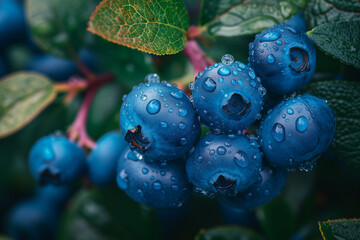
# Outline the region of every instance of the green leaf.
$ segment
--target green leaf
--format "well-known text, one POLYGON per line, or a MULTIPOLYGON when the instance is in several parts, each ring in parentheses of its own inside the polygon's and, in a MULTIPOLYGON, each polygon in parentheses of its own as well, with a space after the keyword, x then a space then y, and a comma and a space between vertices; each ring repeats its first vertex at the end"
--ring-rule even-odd
POLYGON ((127 195, 115 186, 103 187, 90 190, 84 190, 78 193, 65 215, 61 228, 59 229, 58 240, 102 239, 102 240, 125 239, 133 240, 150 239, 160 239, 158 222, 154 210, 140 205, 135 202, 126 196, 127 195))
POLYGON ((262 240, 263 238, 258 234, 249 229, 243 227, 229 226, 221 226, 223 227, 218 227, 203 231, 200 232, 195 238, 195 240, 247 240, 262 240))
POLYGON ((348 20, 360 20, 360 2, 357 0, 309 0, 309 1, 305 8, 304 13, 306 19, 309 26, 309 28, 313 28, 319 25, 330 22, 334 22, 348 20))
POLYGON ((260 225, 263 231, 270 240, 286 240, 290 239, 294 232, 296 224, 296 221, 294 213, 288 202, 282 197, 278 197, 270 202, 256 209, 256 215, 260 223, 260 225))
POLYGON ((355 66, 356 68, 360 68, 360 21, 346 21, 342 22, 328 23, 319 26, 311 30, 308 34, 312 41, 323 51, 344 63, 355 66))
POLYGON ((26 5, 27 21, 34 40, 42 50, 52 55, 64 58, 72 58, 84 45, 86 33, 87 22, 90 17, 92 12, 95 8, 95 0, 45 0, 27 0, 26 5))
POLYGON ((265 29, 272 26, 283 22, 289 19, 301 10, 305 5, 307 0, 297 0, 293 1, 287 0, 222 0, 203 0, 201 11, 201 23, 205 25, 210 33, 217 36, 225 36, 229 37, 231 36, 248 35, 260 32, 265 29))
POLYGON ((335 140, 332 145, 332 148, 338 157, 355 166, 360 167, 360 83, 356 82, 340 81, 326 81, 322 82, 314 83, 306 87, 305 91, 315 96, 323 98, 327 100, 327 104, 332 108, 336 116, 336 129, 335 140))
POLYGON ((324 240, 337 240, 341 239, 352 240, 356 240, 360 239, 360 219, 341 219, 337 220, 330 220, 322 222, 319 222, 319 228, 324 240))
POLYGON ((19 130, 29 123, 33 119, 47 106, 55 99, 56 93, 52 83, 45 77, 41 75, 32 73, 24 73, 17 73, 9 75, 0 81, 0 138, 7 136, 19 130))
POLYGON ((142 51, 159 55, 170 54, 174 54, 184 49, 186 41, 186 34, 189 24, 189 19, 187 11, 182 0, 147 0, 136 0, 132 1, 124 0, 104 0, 97 8, 90 20, 88 30, 93 33, 98 35, 108 40, 128 47, 137 49, 142 51))

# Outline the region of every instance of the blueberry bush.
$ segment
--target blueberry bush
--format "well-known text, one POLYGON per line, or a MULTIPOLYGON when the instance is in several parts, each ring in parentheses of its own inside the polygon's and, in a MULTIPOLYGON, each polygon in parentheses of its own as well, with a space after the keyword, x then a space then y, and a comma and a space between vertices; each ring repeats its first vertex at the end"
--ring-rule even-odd
POLYGON ((355 0, 78 0, 0 0, 0 240, 45 240, 182 239, 211 240, 249 239, 253 240, 360 239, 360 69, 360 2, 355 0))

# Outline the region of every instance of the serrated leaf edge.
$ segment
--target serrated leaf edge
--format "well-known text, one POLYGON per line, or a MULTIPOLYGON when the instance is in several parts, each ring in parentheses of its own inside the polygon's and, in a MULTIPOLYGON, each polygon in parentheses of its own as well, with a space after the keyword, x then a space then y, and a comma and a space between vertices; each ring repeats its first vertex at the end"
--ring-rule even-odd
POLYGON ((322 230, 321 224, 334 222, 349 221, 356 220, 360 220, 360 219, 354 218, 347 219, 345 218, 341 218, 343 219, 338 219, 323 221, 318 221, 318 223, 319 229, 324 240, 326 240, 326 239, 322 230))
MULTIPOLYGON (((138 48, 129 44, 119 42, 115 40, 105 36, 105 35, 98 32, 91 26, 93 26, 92 22, 99 9, 109 0, 103 0, 96 8, 93 13, 88 22, 88 26, 87 31, 99 36, 108 41, 120 45, 128 47, 132 49, 135 49, 146 53, 158 55, 160 56, 177 54, 178 53, 182 51, 184 49, 177 50, 172 53, 167 54, 167 53, 161 54, 163 53, 158 53, 154 51, 148 51, 144 49, 140 48, 138 48)), ((185 44, 187 40, 187 31, 183 30, 184 29, 177 28, 185 33, 185 44)), ((170 25, 173 27, 175 26, 170 25)))

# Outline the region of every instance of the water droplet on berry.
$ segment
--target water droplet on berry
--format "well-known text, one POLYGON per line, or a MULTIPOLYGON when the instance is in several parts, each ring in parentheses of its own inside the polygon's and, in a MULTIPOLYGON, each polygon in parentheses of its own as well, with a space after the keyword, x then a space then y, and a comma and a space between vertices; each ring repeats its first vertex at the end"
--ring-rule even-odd
POLYGON ((265 189, 264 191, 264 195, 267 196, 271 195, 270 194, 270 193, 269 189, 265 189))
POLYGON ((166 171, 162 170, 161 169, 160 174, 161 176, 165 176, 166 175, 166 171))
POLYGON ((219 67, 218 74, 222 76, 226 76, 230 74, 231 72, 231 70, 229 68, 225 67, 221 67, 220 69, 219 67))
POLYGON ((158 181, 155 181, 152 186, 154 190, 160 190, 162 188, 162 184, 158 181))
POLYGON ((259 93, 263 96, 267 93, 267 90, 262 86, 261 85, 258 89, 259 93))
POLYGON ((221 146, 217 148, 217 153, 218 155, 222 155, 226 154, 227 151, 225 147, 221 146))
POLYGON ((244 152, 240 151, 236 152, 238 153, 235 153, 234 157, 233 161, 234 159, 235 164, 239 166, 240 167, 244 168, 248 166, 247 156, 244 152))
POLYGON ((192 92, 195 88, 195 82, 193 81, 189 83, 189 88, 192 92))
POLYGON ((187 110, 184 108, 179 108, 178 113, 179 111, 179 116, 183 117, 187 115, 187 110))
POLYGON ((181 99, 183 95, 181 91, 173 91, 169 94, 171 94, 171 96, 177 99, 181 99))
POLYGON ((117 177, 117 181, 119 188, 123 189, 121 190, 126 190, 128 186, 127 173, 126 175, 125 169, 122 169, 118 175, 117 177))
POLYGON ((218 80, 219 84, 220 83, 224 81, 224 78, 220 77, 218 80))
POLYGON ((294 114, 294 112, 292 108, 289 108, 285 111, 290 115, 294 114))
POLYGON ((143 101, 145 101, 147 99, 147 95, 143 95, 139 98, 143 101))
POLYGON ((145 83, 159 83, 160 81, 160 80, 159 76, 155 73, 152 73, 145 76, 145 83))
POLYGON ((267 57, 267 62, 270 63, 274 63, 275 59, 273 55, 271 54, 270 53, 267 57))
POLYGON ((248 74, 251 79, 255 79, 256 77, 255 72, 253 71, 249 71, 249 73, 248 74))
POLYGON ((140 189, 139 190, 138 188, 137 193, 139 197, 143 197, 144 195, 143 191, 140 189))
POLYGON ((282 41, 281 40, 277 40, 276 43, 276 44, 280 46, 281 44, 282 46, 282 41))
POLYGON ((301 133, 306 131, 308 127, 308 119, 304 116, 300 116, 302 117, 297 118, 296 123, 296 129, 298 132, 302 132, 301 133))
POLYGON ((212 148, 209 152, 210 155, 214 155, 215 154, 215 150, 213 149, 212 148))
POLYGON ((278 142, 280 142, 284 141, 285 135, 285 129, 283 125, 278 123, 274 124, 274 125, 272 129, 272 135, 274 139, 278 142))
POLYGON ((278 39, 279 37, 280 39, 281 33, 277 31, 273 31, 273 32, 266 33, 260 40, 260 42, 270 41, 274 41, 278 39))
POLYGON ((234 61, 234 57, 230 54, 226 54, 221 58, 221 62, 225 65, 229 65, 233 63, 234 61))
POLYGON ((171 188, 176 191, 179 189, 179 186, 176 184, 172 185, 171 184, 171 188))
POLYGON ((162 121, 160 124, 162 128, 163 127, 164 128, 168 126, 167 123, 162 121))
POLYGON ((122 99, 124 102, 127 96, 125 93, 122 97, 122 99))
POLYGON ((181 146, 182 145, 186 145, 187 143, 187 139, 185 138, 181 138, 180 141, 181 146))
POLYGON ((153 99, 147 104, 146 109, 149 114, 155 114, 159 112, 161 108, 161 104, 160 101, 156 100, 157 99, 153 99))
POLYGON ((202 85, 203 89, 209 92, 213 92, 216 88, 216 83, 212 78, 208 77, 203 81, 202 85))
POLYGON ((143 167, 142 169, 142 173, 145 175, 148 174, 149 170, 147 168, 143 167))

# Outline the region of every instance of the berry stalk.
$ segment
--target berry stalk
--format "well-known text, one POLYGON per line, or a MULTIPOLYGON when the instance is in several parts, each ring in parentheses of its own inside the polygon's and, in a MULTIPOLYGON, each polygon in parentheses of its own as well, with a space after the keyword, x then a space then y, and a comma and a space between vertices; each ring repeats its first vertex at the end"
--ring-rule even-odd
POLYGON ((205 52, 203 51, 195 40, 188 40, 183 51, 184 53, 191 63, 194 69, 194 75, 196 76, 199 72, 204 70, 207 66, 213 65, 215 62, 207 56, 205 52))

